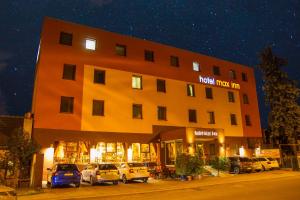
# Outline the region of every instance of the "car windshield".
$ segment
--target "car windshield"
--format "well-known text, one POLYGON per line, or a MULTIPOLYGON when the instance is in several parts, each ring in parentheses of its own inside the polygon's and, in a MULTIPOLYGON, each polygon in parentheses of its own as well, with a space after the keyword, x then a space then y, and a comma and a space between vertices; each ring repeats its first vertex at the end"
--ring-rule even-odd
POLYGON ((251 160, 249 158, 245 157, 241 157, 240 160, 242 162, 251 162, 251 160))
POLYGON ((117 167, 115 165, 111 164, 101 164, 100 166, 99 164, 99 169, 102 170, 117 170, 117 167))
POLYGON ((145 163, 145 166, 152 167, 157 166, 157 163, 153 162, 149 162, 151 163, 145 163))
POLYGON ((270 158, 267 159, 270 161, 274 161, 276 159, 270 158))
POLYGON ((256 158, 252 158, 252 161, 257 162, 258 160, 256 158))
POLYGON ((128 163, 129 167, 144 167, 144 164, 142 163, 128 163))
POLYGON ((78 169, 76 165, 74 164, 59 164, 57 167, 57 171, 74 171, 74 170, 78 171, 78 169))

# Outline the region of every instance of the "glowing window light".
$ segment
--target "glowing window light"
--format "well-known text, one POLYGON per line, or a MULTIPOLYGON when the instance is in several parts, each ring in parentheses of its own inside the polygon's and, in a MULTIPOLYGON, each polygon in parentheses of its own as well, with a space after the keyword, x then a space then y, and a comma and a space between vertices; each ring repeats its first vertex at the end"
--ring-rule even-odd
POLYGON ((132 148, 130 146, 127 151, 127 158, 128 162, 132 162, 133 154, 132 148))
POLYGON ((200 71, 199 64, 198 62, 193 62, 193 70, 196 71, 200 71))
POLYGON ((97 151, 94 147, 90 149, 90 162, 93 163, 91 162, 96 162, 97 152, 97 151))
POLYGON ((50 147, 45 150, 45 154, 44 154, 47 161, 49 162, 53 162, 54 154, 54 148, 52 147, 50 147))
POLYGON ((92 39, 86 39, 85 42, 85 48, 91 50, 95 50, 96 48, 96 40, 92 39))
POLYGON ((239 149, 239 153, 241 157, 244 157, 245 155, 245 150, 243 146, 242 145, 239 149))

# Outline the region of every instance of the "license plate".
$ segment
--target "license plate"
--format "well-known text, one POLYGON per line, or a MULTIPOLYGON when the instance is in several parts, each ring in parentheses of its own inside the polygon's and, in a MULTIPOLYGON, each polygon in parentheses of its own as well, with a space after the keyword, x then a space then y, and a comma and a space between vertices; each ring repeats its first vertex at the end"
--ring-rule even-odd
POLYGON ((67 173, 65 174, 63 175, 65 176, 73 176, 73 173, 67 173))

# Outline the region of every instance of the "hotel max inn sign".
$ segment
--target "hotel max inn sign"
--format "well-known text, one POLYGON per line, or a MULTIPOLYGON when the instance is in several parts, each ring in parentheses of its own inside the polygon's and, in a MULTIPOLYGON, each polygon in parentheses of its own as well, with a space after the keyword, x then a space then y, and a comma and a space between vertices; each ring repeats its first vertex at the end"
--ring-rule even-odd
POLYGON ((224 87, 235 89, 240 89, 240 85, 237 83, 236 83, 229 81, 216 80, 215 78, 207 77, 202 77, 200 74, 199 78, 199 82, 202 83, 206 84, 219 86, 224 87))

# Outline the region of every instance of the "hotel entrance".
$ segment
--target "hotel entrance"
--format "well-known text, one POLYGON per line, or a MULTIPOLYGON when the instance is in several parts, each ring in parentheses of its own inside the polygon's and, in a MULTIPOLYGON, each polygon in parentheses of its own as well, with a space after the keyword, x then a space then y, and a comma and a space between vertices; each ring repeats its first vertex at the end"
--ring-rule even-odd
POLYGON ((209 139, 211 140, 203 139, 196 139, 195 142, 195 153, 201 158, 206 162, 204 163, 209 163, 209 161, 213 159, 217 156, 218 156, 218 140, 216 139, 209 139))

